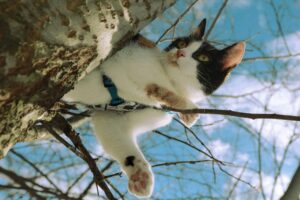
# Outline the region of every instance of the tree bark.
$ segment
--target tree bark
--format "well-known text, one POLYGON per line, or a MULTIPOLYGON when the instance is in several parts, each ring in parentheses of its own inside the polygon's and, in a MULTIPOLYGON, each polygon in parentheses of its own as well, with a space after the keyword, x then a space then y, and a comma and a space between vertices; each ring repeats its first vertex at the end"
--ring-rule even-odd
POLYGON ((300 163, 297 169, 287 189, 284 194, 281 198, 280 200, 299 200, 300 198, 300 163))
POLYGON ((73 87, 74 83, 99 65, 112 54, 123 47, 129 39, 137 33, 160 13, 173 4, 175 0, 158 0, 154 1, 146 0, 122 0, 118 1, 102 0, 26 0, 22 1, 16 0, 0 0, 0 158, 3 158, 11 147, 18 142, 27 141, 43 138, 46 134, 39 134, 35 131, 32 131, 32 127, 37 120, 51 120, 56 114, 59 107, 58 100, 73 87))

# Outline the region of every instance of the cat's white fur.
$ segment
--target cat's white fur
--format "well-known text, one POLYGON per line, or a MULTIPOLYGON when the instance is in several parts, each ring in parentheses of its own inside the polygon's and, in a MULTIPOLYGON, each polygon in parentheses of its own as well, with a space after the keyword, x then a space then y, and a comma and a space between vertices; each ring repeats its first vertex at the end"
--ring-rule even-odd
MULTIPOLYGON (((151 98, 150 99, 145 90, 146 86, 154 83, 164 88, 189 101, 187 108, 196 108, 195 103, 204 96, 196 76, 196 70, 197 62, 191 59, 191 55, 201 44, 201 42, 195 42, 184 49, 186 56, 177 58, 178 66, 173 66, 169 63, 167 53, 162 52, 155 48, 146 48, 133 43, 124 48, 102 64, 100 69, 96 69, 76 84, 74 89, 66 94, 64 98, 68 100, 77 101, 87 104, 106 104, 110 102, 110 96, 107 90, 103 85, 102 80, 102 72, 110 77, 118 89, 118 95, 127 101, 132 101, 152 106, 161 106, 161 102, 151 98)), ((147 109, 130 112, 123 114, 117 113, 110 111, 96 111, 92 118, 92 122, 94 126, 95 132, 105 151, 120 163, 123 171, 127 174, 129 181, 128 185, 131 192, 137 196, 142 197, 149 197, 152 193, 154 185, 153 174, 149 163, 147 162, 139 148, 136 139, 137 135, 162 127, 170 123, 172 119, 172 115, 158 110, 147 108, 147 109), (134 166, 125 166, 125 159, 129 156, 134 156, 134 166)), ((168 53, 170 55, 176 53, 176 49, 168 53)))
MULTIPOLYGON (((108 75, 112 80, 118 89, 118 95, 128 101, 132 101, 148 105, 160 107, 160 103, 155 100, 149 98, 146 94, 145 89, 147 85, 155 83, 173 92, 178 95, 188 99, 194 103, 200 100, 203 96, 202 90, 196 75, 197 75, 196 70, 197 62, 191 59, 191 55, 201 44, 201 42, 195 42, 185 49, 187 56, 178 58, 178 67, 170 66, 168 61, 166 52, 162 52, 155 48, 150 48, 142 47, 137 44, 133 43, 118 52, 108 60, 101 65, 101 69, 96 69, 77 84, 74 89, 65 95, 65 98, 79 101, 90 105, 110 103, 110 96, 106 88, 103 86, 101 73, 108 75)), ((167 54, 173 54, 176 49, 167 54)))

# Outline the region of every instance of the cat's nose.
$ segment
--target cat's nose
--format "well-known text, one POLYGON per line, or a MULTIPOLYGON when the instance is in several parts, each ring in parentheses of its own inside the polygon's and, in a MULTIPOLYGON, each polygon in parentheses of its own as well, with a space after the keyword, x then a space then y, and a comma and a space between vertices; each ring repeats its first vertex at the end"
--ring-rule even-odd
POLYGON ((176 53, 177 58, 184 57, 186 56, 185 51, 181 49, 178 49, 176 53))

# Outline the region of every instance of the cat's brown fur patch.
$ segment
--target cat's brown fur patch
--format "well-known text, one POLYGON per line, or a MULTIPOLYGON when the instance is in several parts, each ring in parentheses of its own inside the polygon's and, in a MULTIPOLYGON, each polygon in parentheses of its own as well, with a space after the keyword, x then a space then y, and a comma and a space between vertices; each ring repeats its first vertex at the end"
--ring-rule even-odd
POLYGON ((199 114, 196 113, 192 114, 186 114, 180 113, 179 118, 180 116, 181 121, 189 127, 190 127, 196 122, 199 117, 199 114))
POLYGON ((169 90, 159 86, 156 84, 149 84, 146 88, 146 92, 148 96, 157 100, 161 102, 165 105, 171 107, 180 109, 184 109, 186 107, 186 103, 184 99, 170 91, 169 90))
MULTIPOLYGON (((153 98, 161 102, 165 105, 169 107, 180 109, 186 109, 187 107, 187 101, 183 98, 175 94, 167 89, 163 88, 156 84, 149 84, 148 86, 147 84, 146 91, 147 95, 151 98, 153 98)), ((188 126, 189 126, 193 125, 195 121, 196 121, 199 115, 196 113, 188 114, 184 114, 182 113, 179 115, 181 120, 188 126)))
POLYGON ((137 40, 137 43, 141 46, 149 48, 155 48, 156 46, 156 44, 152 41, 140 35, 139 36, 137 40))
MULTIPOLYGON (((150 48, 156 48, 156 44, 152 41, 141 35, 137 35, 135 40, 140 46, 150 48)), ((177 60, 178 59, 176 55, 177 54, 171 53, 167 53, 167 62, 172 65, 170 66, 178 67, 177 60)))

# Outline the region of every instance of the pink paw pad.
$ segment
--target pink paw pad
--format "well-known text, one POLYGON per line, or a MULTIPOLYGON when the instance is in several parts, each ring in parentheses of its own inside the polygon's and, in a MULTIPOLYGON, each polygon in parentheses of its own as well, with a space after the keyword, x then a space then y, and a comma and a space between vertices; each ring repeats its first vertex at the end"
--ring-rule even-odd
POLYGON ((128 187, 130 192, 139 197, 150 197, 152 193, 154 184, 153 175, 150 168, 148 164, 141 160, 136 159, 134 163, 134 166, 130 167, 129 166, 127 170, 127 175, 129 178, 128 187))

